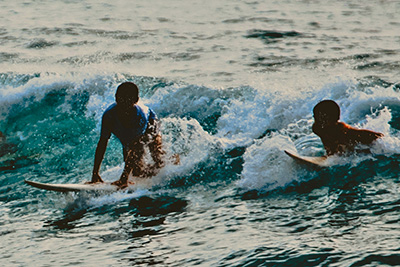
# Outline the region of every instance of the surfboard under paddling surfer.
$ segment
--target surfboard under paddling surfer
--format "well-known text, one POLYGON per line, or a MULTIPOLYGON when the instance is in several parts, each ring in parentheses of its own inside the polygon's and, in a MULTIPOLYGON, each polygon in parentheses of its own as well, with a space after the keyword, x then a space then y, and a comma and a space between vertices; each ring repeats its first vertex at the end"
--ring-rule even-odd
POLYGON ((340 107, 334 100, 323 100, 316 105, 313 110, 314 118, 315 121, 312 127, 313 132, 320 137, 328 156, 336 154, 342 154, 359 151, 364 152, 369 152, 369 149, 358 150, 359 145, 370 145, 377 139, 383 137, 382 133, 364 129, 358 129, 340 121, 340 107))
POLYGON ((157 117, 153 110, 139 102, 139 89, 133 82, 124 82, 118 86, 115 97, 117 102, 107 108, 102 117, 101 130, 100 138, 96 148, 92 179, 89 183, 102 183, 103 181, 99 174, 100 167, 105 153, 109 138, 113 134, 118 138, 123 147, 123 155, 125 163, 123 172, 119 180, 111 183, 121 188, 128 187, 128 179, 130 174, 137 177, 150 177, 156 175, 164 165, 163 156, 166 154, 162 147, 162 139, 159 130, 157 117), (147 145, 154 163, 150 165, 144 163, 145 148, 147 145))

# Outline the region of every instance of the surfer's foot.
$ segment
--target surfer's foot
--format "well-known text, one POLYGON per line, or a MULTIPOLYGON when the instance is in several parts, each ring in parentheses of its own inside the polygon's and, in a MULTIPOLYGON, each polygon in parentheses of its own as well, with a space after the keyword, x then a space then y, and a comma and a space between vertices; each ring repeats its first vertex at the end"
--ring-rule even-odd
POLYGON ((128 182, 126 182, 128 181, 124 182, 120 180, 118 180, 111 183, 111 184, 116 186, 120 188, 121 189, 127 188, 128 186, 128 182))

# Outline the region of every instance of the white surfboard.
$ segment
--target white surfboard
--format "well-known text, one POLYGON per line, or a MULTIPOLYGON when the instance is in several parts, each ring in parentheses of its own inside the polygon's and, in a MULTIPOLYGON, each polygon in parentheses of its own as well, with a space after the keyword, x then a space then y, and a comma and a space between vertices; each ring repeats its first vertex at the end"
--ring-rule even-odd
POLYGON ((119 190, 119 187, 112 185, 109 183, 86 184, 61 184, 43 183, 26 180, 25 179, 25 183, 34 187, 42 189, 51 191, 64 192, 72 192, 89 191, 96 192, 94 191, 103 192, 115 192, 119 190))
POLYGON ((284 150, 284 152, 296 161, 301 164, 305 164, 310 166, 319 167, 329 167, 328 160, 327 162, 328 157, 326 156, 317 157, 303 156, 299 155, 295 152, 291 152, 286 150, 284 150))

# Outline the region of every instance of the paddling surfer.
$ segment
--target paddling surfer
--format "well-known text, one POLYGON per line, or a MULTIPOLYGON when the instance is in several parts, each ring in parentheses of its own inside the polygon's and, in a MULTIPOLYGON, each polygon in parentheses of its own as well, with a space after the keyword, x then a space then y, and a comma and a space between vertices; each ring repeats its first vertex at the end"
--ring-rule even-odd
POLYGON ((119 139, 123 147, 123 155, 125 163, 124 169, 120 179, 112 183, 122 188, 127 187, 129 175, 140 177, 150 177, 156 174, 164 164, 163 157, 165 153, 162 147, 162 140, 159 131, 157 117, 153 110, 139 102, 139 89, 133 82, 125 82, 118 86, 115 97, 117 102, 107 108, 102 117, 101 132, 99 141, 96 149, 95 156, 92 179, 90 183, 102 183, 103 181, 99 174, 100 166, 103 159, 110 136, 113 134, 119 139), (145 147, 148 146, 154 164, 150 165, 144 163, 145 147))
POLYGON ((340 116, 340 108, 337 103, 331 100, 324 100, 316 105, 313 110, 315 122, 312 127, 313 132, 320 137, 328 156, 335 154, 342 154, 356 151, 357 145, 370 145, 377 139, 383 137, 383 133, 376 132, 369 130, 355 128, 343 122, 339 122, 340 116))

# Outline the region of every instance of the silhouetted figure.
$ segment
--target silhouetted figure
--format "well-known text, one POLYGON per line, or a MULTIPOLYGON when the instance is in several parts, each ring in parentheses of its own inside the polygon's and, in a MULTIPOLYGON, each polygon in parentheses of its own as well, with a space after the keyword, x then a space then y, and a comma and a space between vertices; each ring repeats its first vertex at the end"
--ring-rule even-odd
MULTIPOLYGON (((327 155, 340 154, 355 151, 357 145, 369 145, 378 138, 383 137, 383 134, 369 130, 359 129, 353 127, 343 122, 339 122, 340 116, 340 109, 337 103, 331 100, 324 100, 316 105, 313 110, 315 122, 312 127, 313 132, 319 136, 325 148, 327 155)), ((362 151, 366 153, 366 150, 362 151)))

